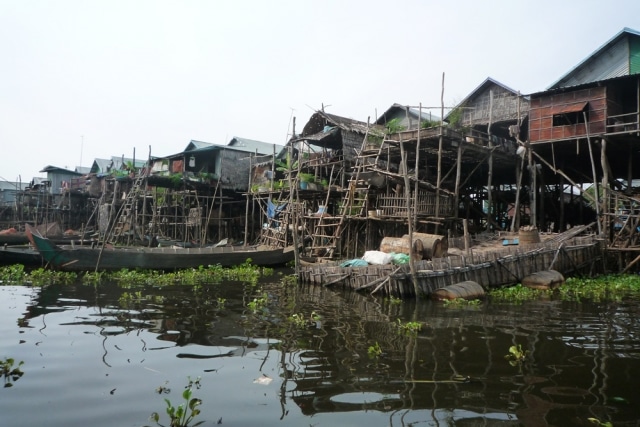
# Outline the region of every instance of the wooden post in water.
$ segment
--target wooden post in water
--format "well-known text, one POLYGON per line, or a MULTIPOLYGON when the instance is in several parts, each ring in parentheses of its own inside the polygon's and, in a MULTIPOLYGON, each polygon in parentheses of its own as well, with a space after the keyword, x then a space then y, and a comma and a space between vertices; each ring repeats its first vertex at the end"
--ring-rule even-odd
POLYGON ((587 112, 583 111, 583 115, 588 148, 589 153, 590 157, 593 181, 595 202, 596 214, 597 216, 598 234, 602 234, 602 228, 600 210, 599 191, 594 159, 593 154, 593 150, 591 144, 586 113, 587 112))
POLYGON ((609 213, 609 169, 608 160, 606 152, 607 140, 603 137, 601 140, 601 165, 603 174, 602 181, 602 189, 603 193, 602 198, 602 212, 606 215, 603 215, 603 230, 609 230, 610 216, 606 214, 609 213))
POLYGON ((417 226, 417 203, 419 191, 419 164, 420 142, 420 136, 422 113, 422 105, 420 102, 419 107, 419 112, 418 125, 417 136, 416 149, 415 170, 415 174, 414 197, 414 207, 416 210, 416 215, 413 216, 413 227, 416 228, 417 226))
MULTIPOLYGON (((487 192, 487 229, 489 229, 489 225, 493 220, 492 211, 493 213, 492 192, 493 162, 493 150, 491 150, 488 161, 489 165, 488 171, 487 192)), ((488 147, 491 149, 493 146, 491 130, 492 121, 493 101, 493 90, 490 90, 489 121, 487 129, 488 139, 488 147)))
MULTIPOLYGON (((441 168, 443 145, 443 140, 444 136, 443 134, 444 126, 443 122, 444 112, 444 87, 445 73, 443 72, 442 76, 441 99, 441 121, 440 130, 438 151, 437 166, 437 184, 436 191, 435 214, 436 218, 440 218, 440 200, 441 176, 441 168)), ((435 234, 438 234, 439 230, 439 225, 437 222, 435 229, 435 234)))
POLYGON ((400 139, 401 159, 403 170, 405 194, 405 199, 407 207, 407 222, 409 242, 409 262, 412 281, 416 297, 419 297, 419 288, 416 275, 414 259, 413 236, 413 225, 412 211, 410 201, 411 201, 410 194, 410 186, 409 177, 407 171, 407 158, 406 151, 404 147, 404 142, 400 134, 400 139))

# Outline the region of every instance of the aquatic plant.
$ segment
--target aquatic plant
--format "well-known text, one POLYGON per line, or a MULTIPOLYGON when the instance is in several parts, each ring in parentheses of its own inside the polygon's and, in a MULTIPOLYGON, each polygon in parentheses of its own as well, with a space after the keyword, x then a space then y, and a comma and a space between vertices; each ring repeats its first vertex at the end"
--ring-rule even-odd
POLYGON ((24 266, 21 264, 15 264, 10 266, 0 267, 0 282, 3 284, 21 283, 25 281, 26 274, 24 270, 24 266))
POLYGON ((397 321, 397 325, 400 331, 407 334, 416 334, 420 331, 422 330, 422 323, 413 321, 411 321, 404 323, 399 319, 397 321))
POLYGON ((287 275, 283 276, 280 280, 280 283, 285 286, 290 286, 297 285, 298 283, 297 277, 295 275, 291 274, 292 275, 287 275))
POLYGON ((226 301, 226 299, 224 298, 218 297, 216 300, 216 304, 218 309, 220 310, 224 309, 226 301))
POLYGON ((24 372, 20 369, 24 363, 23 361, 20 361, 17 366, 14 367, 15 361, 13 358, 5 358, 5 360, 0 362, 0 371, 4 379, 4 387, 12 387, 14 382, 16 381, 24 375, 24 372))
POLYGON ((308 323, 306 318, 305 318, 303 314, 294 313, 288 317, 288 321, 295 325, 295 326, 299 328, 303 328, 307 326, 308 323))
POLYGON ((264 308, 268 302, 268 294, 264 291, 260 297, 256 297, 251 301, 247 303, 247 307, 254 313, 264 308))
POLYGON ((523 350, 520 344, 516 345, 518 346, 514 345, 509 348, 509 353, 505 357, 509 362, 513 366, 519 365, 523 363, 528 355, 529 351, 527 350, 523 350))
POLYGON ((613 424, 610 422, 603 422, 596 418, 588 418, 588 421, 591 423, 600 427, 613 427, 613 424))
POLYGON ((446 307, 453 306, 476 306, 480 305, 481 301, 480 299, 467 300, 463 298, 456 298, 449 300, 444 300, 442 304, 446 307))
POLYGON ((82 284, 85 285, 91 285, 95 286, 100 284, 105 273, 104 271, 99 271, 101 272, 86 272, 82 275, 81 280, 82 284))
POLYGON ((567 279, 565 284, 558 289, 558 293, 563 299, 574 300, 588 299, 596 301, 609 300, 618 300, 631 295, 640 295, 640 276, 629 274, 614 274, 610 275, 605 275, 594 278, 571 278, 567 279))
POLYGON ((375 345, 369 346, 368 351, 368 356, 371 358, 377 358, 382 355, 382 350, 378 342, 376 342, 375 345))
MULTIPOLYGON (((164 399, 167 406, 164 412, 169 416, 170 422, 169 427, 185 427, 190 426, 195 417, 199 415, 201 411, 198 407, 203 403, 201 399, 192 397, 194 387, 200 389, 200 377, 194 380, 188 377, 188 384, 182 394, 182 398, 184 402, 175 407, 169 399, 164 399)), ((166 427, 159 422, 161 416, 156 412, 151 414, 150 419, 155 422, 158 426, 166 427)), ((199 421, 191 425, 194 427, 203 424, 205 421, 199 421)), ((168 393, 170 389, 161 386, 162 392, 168 393)))
POLYGON ((402 303, 402 299, 395 297, 391 295, 390 297, 389 295, 389 302, 392 304, 400 304, 402 303))
POLYGON ((49 270, 42 268, 34 270, 29 274, 29 279, 33 285, 40 286, 52 284, 70 284, 74 283, 77 279, 77 273, 73 272, 65 272, 59 271, 49 270))
POLYGON ((524 301, 539 299, 541 295, 548 295, 553 293, 553 290, 539 290, 526 287, 518 283, 517 285, 490 290, 488 294, 491 300, 508 302, 514 304, 521 303, 524 301))

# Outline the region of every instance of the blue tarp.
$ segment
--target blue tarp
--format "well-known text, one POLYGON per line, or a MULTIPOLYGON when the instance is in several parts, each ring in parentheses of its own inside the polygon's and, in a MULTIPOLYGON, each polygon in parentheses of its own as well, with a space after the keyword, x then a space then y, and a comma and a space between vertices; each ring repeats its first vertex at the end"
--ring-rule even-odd
POLYGON ((277 206, 270 200, 272 199, 268 199, 267 204, 267 215, 269 219, 277 218, 281 212, 285 209, 288 203, 286 202, 281 205, 277 206))

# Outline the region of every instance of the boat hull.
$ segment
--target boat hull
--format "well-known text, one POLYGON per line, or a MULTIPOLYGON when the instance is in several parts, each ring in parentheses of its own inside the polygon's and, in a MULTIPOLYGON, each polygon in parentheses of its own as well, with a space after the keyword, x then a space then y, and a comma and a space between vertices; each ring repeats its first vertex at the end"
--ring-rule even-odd
POLYGON ((251 264, 261 266, 276 266, 283 265, 294 259, 294 251, 290 248, 276 248, 260 246, 254 247, 236 247, 232 246, 200 248, 169 248, 123 247, 59 246, 46 238, 33 234, 33 242, 43 259, 51 266, 64 271, 81 271, 133 269, 174 270, 213 265, 227 267, 239 265, 251 260, 251 264))

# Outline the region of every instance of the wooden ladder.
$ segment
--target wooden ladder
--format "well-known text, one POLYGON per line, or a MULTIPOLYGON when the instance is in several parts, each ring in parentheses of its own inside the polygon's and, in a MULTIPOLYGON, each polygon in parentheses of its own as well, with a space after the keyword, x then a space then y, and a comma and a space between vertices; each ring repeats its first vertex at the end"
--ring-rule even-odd
POLYGON ((344 227, 348 219, 355 217, 360 217, 366 214, 366 207, 369 189, 369 185, 364 185, 360 180, 360 173, 371 164, 365 164, 366 159, 370 157, 376 157, 373 165, 377 164, 381 151, 382 153, 383 142, 379 145, 377 153, 368 155, 364 154, 368 145, 369 129, 368 127, 360 149, 357 153, 356 163, 353 167, 354 172, 352 173, 337 216, 321 215, 315 228, 313 239, 312 252, 317 258, 328 259, 341 256, 340 249, 340 243, 344 227))
POLYGON ((146 168, 145 171, 137 175, 118 212, 116 218, 115 223, 105 239, 107 241, 130 244, 132 236, 131 230, 135 235, 135 230, 137 210, 137 203, 139 196, 143 193, 144 185, 146 178, 146 168), (126 242, 122 242, 126 238, 126 242))

